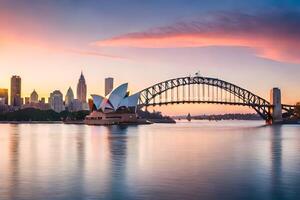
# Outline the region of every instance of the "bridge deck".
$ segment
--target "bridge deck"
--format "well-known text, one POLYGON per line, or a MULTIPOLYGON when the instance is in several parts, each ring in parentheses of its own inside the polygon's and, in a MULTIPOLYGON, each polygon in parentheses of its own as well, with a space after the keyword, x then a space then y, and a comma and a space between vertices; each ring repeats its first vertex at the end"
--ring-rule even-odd
POLYGON ((191 101, 185 100, 182 100, 180 101, 161 102, 154 103, 142 104, 144 103, 138 105, 140 106, 159 106, 171 104, 201 104, 213 104, 230 105, 234 105, 243 106, 254 107, 252 106, 259 107, 270 107, 270 105, 251 104, 240 102, 233 102, 215 101, 195 100, 191 101))

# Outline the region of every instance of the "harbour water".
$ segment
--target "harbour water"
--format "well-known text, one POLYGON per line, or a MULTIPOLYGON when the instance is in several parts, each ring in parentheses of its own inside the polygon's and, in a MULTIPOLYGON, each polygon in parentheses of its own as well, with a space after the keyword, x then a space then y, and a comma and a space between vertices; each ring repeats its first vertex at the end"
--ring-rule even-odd
POLYGON ((257 200, 262 199, 300 199, 300 125, 265 126, 263 121, 233 121, 211 122, 206 121, 192 122, 183 121, 176 124, 159 124, 136 126, 112 126, 108 127, 98 126, 51 124, 0 124, 0 200, 39 200, 120 199, 214 199, 253 199, 257 200))

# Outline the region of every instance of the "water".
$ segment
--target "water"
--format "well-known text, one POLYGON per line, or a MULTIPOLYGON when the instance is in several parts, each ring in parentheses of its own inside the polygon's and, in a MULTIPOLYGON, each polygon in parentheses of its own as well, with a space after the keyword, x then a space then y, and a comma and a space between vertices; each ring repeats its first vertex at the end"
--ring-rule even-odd
POLYGON ((0 124, 0 199, 56 200, 97 199, 201 199, 273 199, 300 199, 300 126, 293 125, 266 127, 262 122, 245 121, 209 122, 201 122, 181 122, 177 124, 160 124, 122 127, 116 126, 109 127, 74 125, 52 124, 13 125, 5 124, 0 124))

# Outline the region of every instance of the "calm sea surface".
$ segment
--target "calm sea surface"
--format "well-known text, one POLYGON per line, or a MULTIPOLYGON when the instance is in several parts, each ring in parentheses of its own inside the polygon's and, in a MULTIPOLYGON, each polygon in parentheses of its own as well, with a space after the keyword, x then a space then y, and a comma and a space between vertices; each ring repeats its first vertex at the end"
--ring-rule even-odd
POLYGON ((264 122, 256 121, 203 122, 180 122, 176 124, 160 124, 136 126, 114 126, 110 127, 75 125, 51 124, 26 124, 18 125, 0 124, 0 200, 13 199, 43 200, 112 199, 169 199, 173 200, 190 199, 211 199, 222 200, 227 199, 252 200, 267 199, 271 200, 282 199, 300 199, 300 126, 292 125, 265 127, 264 122))

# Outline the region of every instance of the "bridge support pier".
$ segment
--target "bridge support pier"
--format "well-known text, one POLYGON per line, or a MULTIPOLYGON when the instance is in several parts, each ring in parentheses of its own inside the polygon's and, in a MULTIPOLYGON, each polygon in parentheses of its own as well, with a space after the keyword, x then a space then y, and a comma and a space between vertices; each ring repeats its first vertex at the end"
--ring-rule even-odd
POLYGON ((270 102, 271 106, 270 108, 271 122, 268 122, 272 124, 275 123, 280 123, 282 120, 282 111, 281 96, 281 92, 279 88, 272 88, 270 92, 270 102))

